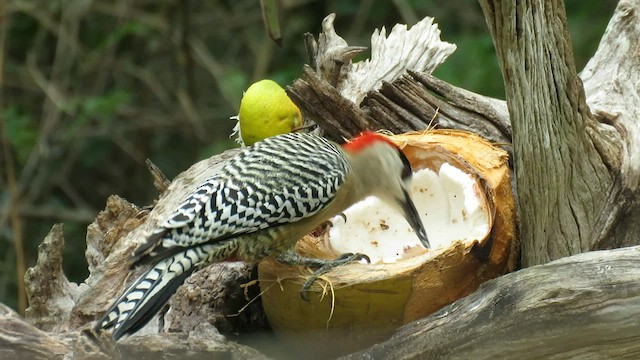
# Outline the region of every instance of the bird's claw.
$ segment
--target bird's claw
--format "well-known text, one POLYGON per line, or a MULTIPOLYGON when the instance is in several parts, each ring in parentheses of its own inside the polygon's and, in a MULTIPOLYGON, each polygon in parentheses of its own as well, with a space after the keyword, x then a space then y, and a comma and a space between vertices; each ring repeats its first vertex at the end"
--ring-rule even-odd
MULTIPOLYGON (((342 262, 346 263, 354 261, 366 260, 368 264, 372 262, 368 256, 368 255, 360 253, 344 253, 339 256, 339 257, 332 261, 333 262, 342 262)), ((344 263, 339 263, 333 267, 338 266, 343 264, 344 263)))
POLYGON ((330 271, 336 267, 355 261, 367 260, 367 264, 371 262, 369 257, 365 254, 359 253, 344 253, 337 258, 333 260, 329 260, 323 265, 312 273, 302 286, 300 291, 300 295, 301 299, 305 301, 309 301, 308 293, 311 287, 319 277, 330 271))
MULTIPOLYGON (((331 228, 335 225, 333 223, 330 218, 322 223, 323 226, 327 226, 331 228)), ((343 211, 335 216, 337 217, 341 217, 345 223, 347 222, 347 218, 343 211)))

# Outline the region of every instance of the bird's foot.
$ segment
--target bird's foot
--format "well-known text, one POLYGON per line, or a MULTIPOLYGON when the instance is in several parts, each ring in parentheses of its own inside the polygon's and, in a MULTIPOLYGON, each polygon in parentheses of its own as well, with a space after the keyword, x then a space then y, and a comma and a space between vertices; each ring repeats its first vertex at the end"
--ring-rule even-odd
POLYGON ((326 260, 324 265, 315 270, 302 286, 300 292, 300 297, 305 301, 309 301, 309 296, 308 294, 311 287, 319 277, 339 266, 352 262, 356 261, 365 260, 370 264, 370 259, 367 255, 359 253, 346 253, 333 260, 326 260))
POLYGON ((319 277, 339 266, 355 261, 366 260, 369 264, 371 259, 365 254, 357 253, 344 253, 337 258, 332 260, 327 260, 305 257, 293 252, 288 252, 278 256, 277 260, 282 263, 290 265, 299 265, 313 268, 317 268, 306 281, 303 285, 300 291, 300 295, 303 300, 309 301, 308 293, 311 287, 319 277))

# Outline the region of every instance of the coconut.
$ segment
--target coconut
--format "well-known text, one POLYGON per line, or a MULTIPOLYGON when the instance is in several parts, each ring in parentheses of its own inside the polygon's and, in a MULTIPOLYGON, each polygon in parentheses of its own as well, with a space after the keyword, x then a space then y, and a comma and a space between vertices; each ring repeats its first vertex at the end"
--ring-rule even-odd
POLYGON ((360 262, 337 267, 323 276, 312 286, 308 301, 301 300, 299 293, 301 286, 313 269, 283 265, 272 259, 263 260, 259 265, 259 277, 264 309, 274 332, 289 344, 319 356, 334 356, 364 348, 389 337, 397 327, 428 315, 477 289, 480 284, 513 269, 516 253, 514 200, 511 188, 507 153, 474 134, 460 131, 436 130, 423 133, 411 133, 389 137, 404 151, 414 170, 410 193, 425 226, 432 248, 425 250, 404 217, 375 197, 370 197, 352 206, 342 214, 330 220, 330 224, 301 239, 296 246, 296 251, 305 256, 330 259, 347 252, 368 254, 372 263, 360 262))

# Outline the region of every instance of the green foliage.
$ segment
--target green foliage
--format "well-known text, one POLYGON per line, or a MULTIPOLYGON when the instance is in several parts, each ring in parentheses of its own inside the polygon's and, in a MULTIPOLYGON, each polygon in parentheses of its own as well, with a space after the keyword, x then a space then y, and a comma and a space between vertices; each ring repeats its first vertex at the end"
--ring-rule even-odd
POLYGON ((1 115, 4 120, 4 129, 6 138, 14 151, 16 155, 18 162, 22 164, 26 161, 36 143, 38 135, 37 125, 30 113, 22 111, 16 106, 10 106, 2 111, 1 115))
POLYGON ((117 110, 131 101, 132 96, 129 91, 122 89, 117 89, 103 95, 88 97, 80 100, 79 105, 78 114, 75 119, 82 122, 95 118, 103 122, 109 121, 115 115, 117 110))
POLYGON ((596 1, 588 2, 577 0, 567 0, 566 5, 567 19, 572 40, 574 55, 576 62, 576 66, 579 72, 585 65, 597 48, 600 39, 604 30, 610 19, 617 1, 615 0, 596 1))
POLYGON ((504 87, 500 70, 491 38, 486 36, 486 34, 465 34, 463 35, 458 35, 455 40, 449 40, 457 45, 457 49, 446 62, 439 67, 434 73, 434 75, 452 84, 481 94, 498 98, 504 99, 504 87))
POLYGON ((245 91, 249 82, 249 77, 246 72, 244 72, 239 69, 232 69, 226 73, 224 78, 220 82, 220 87, 225 94, 229 94, 231 103, 234 104, 234 108, 237 109, 238 108, 241 100, 243 91, 245 91))
POLYGON ((203 160, 217 154, 219 154, 226 150, 237 146, 236 142, 231 139, 226 140, 221 140, 201 149, 197 156, 198 160, 203 160))
POLYGON ((117 121, 116 116, 119 109, 131 102, 132 98, 131 94, 127 90, 121 89, 116 89, 102 95, 75 98, 62 106, 73 115, 64 131, 64 137, 71 140, 78 136, 78 133, 88 126, 91 126, 98 129, 108 127, 113 121, 117 121))

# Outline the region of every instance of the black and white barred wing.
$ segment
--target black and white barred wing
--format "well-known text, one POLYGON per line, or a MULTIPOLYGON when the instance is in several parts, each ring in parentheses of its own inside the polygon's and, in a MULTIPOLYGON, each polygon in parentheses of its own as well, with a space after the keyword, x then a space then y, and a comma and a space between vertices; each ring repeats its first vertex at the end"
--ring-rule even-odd
POLYGON ((178 208, 150 237, 148 243, 137 250, 135 256, 139 257, 151 248, 150 257, 175 253, 171 249, 175 247, 190 247, 205 243, 215 242, 280 224, 296 221, 313 215, 329 203, 343 183, 348 172, 348 163, 336 145, 322 138, 303 134, 288 134, 270 138, 246 149, 222 167, 219 172, 196 189, 178 208))

